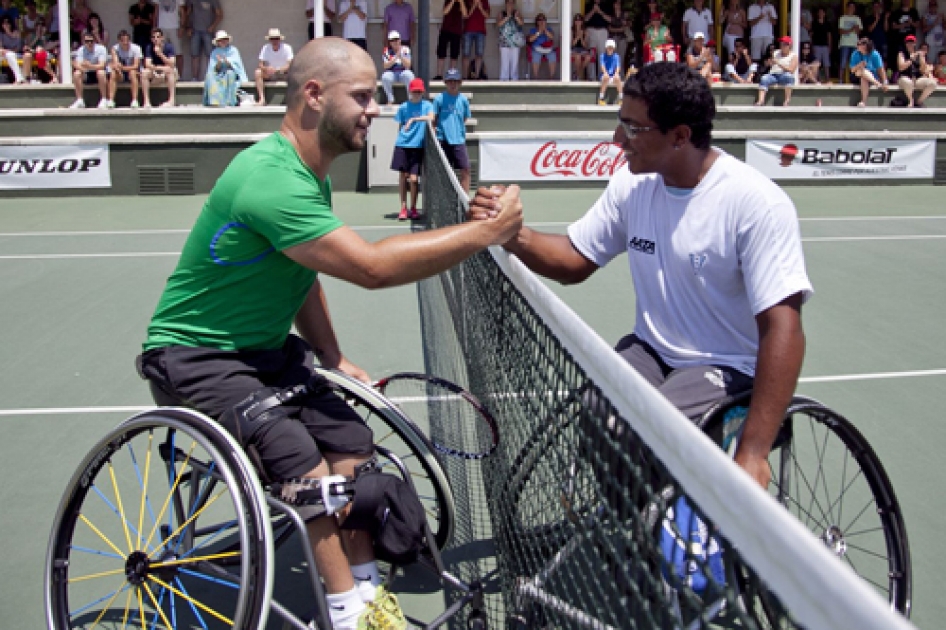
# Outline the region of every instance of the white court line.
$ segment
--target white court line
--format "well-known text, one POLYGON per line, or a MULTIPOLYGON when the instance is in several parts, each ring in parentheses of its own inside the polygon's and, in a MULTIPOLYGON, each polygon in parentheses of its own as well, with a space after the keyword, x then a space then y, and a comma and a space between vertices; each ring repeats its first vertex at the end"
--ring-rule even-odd
MULTIPOLYGON (((114 407, 81 407, 47 408, 0 409, 0 417, 53 415, 68 415, 98 413, 137 413, 156 408, 152 406, 116 406, 114 407)), ((934 369, 902 372, 889 372, 827 376, 805 377, 799 379, 800 384, 859 381, 946 375, 946 369, 934 369)), ((393 403, 412 402, 417 402, 424 399, 421 397, 395 397, 390 399, 393 403)))
POLYGON ((829 237, 803 237, 801 242, 842 242, 865 241, 883 241, 906 240, 925 240, 946 239, 946 235, 900 235, 896 236, 873 236, 829 237))
POLYGON ((946 369, 934 369, 932 370, 926 370, 899 372, 891 372, 860 374, 854 374, 830 376, 810 377, 804 377, 799 379, 799 383, 805 383, 844 382, 868 380, 875 380, 897 378, 908 378, 924 376, 937 376, 946 375, 946 369))

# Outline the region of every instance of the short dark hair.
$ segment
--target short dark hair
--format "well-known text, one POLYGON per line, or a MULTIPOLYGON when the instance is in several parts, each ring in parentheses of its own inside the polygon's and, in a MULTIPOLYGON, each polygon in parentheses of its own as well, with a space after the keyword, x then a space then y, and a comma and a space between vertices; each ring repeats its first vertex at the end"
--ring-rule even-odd
POLYGON ((117 36, 118 40, 125 36, 129 36, 130 38, 130 33, 125 29, 123 29, 118 32, 117 36))
POLYGON ((663 134, 675 127, 686 124, 691 130, 690 142, 697 148, 706 149, 710 146, 716 105, 708 83, 699 73, 683 64, 668 62, 657 62, 645 66, 625 83, 623 91, 624 96, 643 100, 647 106, 648 117, 655 123, 663 134))
POLYGON ((740 37, 734 39, 734 45, 739 44, 745 46, 745 42, 744 38, 740 37))
POLYGON ((163 28, 157 27, 151 30, 152 35, 157 34, 161 34, 159 35, 164 36, 163 28))

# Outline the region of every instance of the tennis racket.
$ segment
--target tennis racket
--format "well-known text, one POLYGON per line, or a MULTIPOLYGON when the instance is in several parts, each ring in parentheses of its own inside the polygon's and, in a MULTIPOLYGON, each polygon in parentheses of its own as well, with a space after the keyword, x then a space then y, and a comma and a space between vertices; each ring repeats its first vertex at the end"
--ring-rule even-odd
POLYGON ((382 394, 394 403, 413 421, 428 428, 429 437, 436 450, 445 455, 470 460, 483 459, 495 451, 500 440, 497 423, 490 413, 474 395, 460 386, 439 377, 418 373, 396 373, 378 381, 375 386, 382 394))

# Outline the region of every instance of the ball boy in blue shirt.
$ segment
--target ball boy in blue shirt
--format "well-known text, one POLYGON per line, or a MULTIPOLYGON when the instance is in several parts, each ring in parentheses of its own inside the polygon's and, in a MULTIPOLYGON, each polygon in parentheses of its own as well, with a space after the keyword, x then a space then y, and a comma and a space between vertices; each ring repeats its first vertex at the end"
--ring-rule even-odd
POLYGON ((391 169, 400 172, 399 186, 401 206, 397 220, 416 219, 420 217, 417 210, 418 182, 423 160, 425 133, 425 126, 428 121, 434 121, 434 106, 423 98, 426 89, 422 79, 413 79, 409 85, 409 101, 401 104, 395 116, 395 120, 400 125, 393 155, 391 169), (410 183, 411 199, 410 212, 407 207, 407 192, 408 182, 410 183))
POLYGON ((439 94, 434 98, 433 107, 436 120, 436 134, 445 155, 452 167, 459 172, 460 183, 464 191, 470 191, 470 164, 466 147, 466 132, 465 121, 471 117, 469 99, 459 92, 462 82, 459 70, 451 69, 446 73, 444 81, 448 92, 439 94))

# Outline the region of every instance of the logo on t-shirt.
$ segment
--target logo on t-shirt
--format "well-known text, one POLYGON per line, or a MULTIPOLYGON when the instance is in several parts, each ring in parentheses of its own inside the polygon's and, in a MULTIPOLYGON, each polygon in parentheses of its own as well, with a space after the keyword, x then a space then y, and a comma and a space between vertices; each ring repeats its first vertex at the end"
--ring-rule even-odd
POLYGON ((655 254, 655 242, 635 236, 629 241, 628 245, 629 249, 652 255, 655 254))
POLYGON ((706 253, 698 254, 690 253, 689 256, 690 262, 693 269, 695 275, 699 275, 708 260, 708 257, 706 253))

